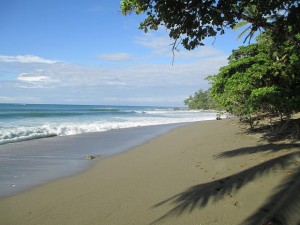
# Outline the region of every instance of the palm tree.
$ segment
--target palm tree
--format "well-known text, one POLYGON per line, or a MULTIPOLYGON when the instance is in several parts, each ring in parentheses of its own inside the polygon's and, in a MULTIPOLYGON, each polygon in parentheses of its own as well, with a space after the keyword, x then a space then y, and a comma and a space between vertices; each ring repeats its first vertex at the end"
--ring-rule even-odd
MULTIPOLYGON (((239 34, 238 39, 239 40, 245 33, 249 32, 249 33, 244 40, 244 42, 243 42, 244 44, 249 37, 249 44, 253 36, 256 31, 253 27, 251 23, 250 22, 246 20, 242 20, 233 27, 234 30, 236 30, 249 24, 250 24, 248 27, 239 34)), ((255 5, 251 5, 247 7, 246 6, 244 14, 248 17, 250 18, 254 18, 257 16, 258 12, 257 8, 255 5)))

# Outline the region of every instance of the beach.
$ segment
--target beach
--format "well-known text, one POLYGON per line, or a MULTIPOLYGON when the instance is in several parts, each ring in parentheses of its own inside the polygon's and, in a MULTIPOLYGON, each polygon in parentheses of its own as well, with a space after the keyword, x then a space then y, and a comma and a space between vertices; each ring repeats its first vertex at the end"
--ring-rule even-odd
MULTIPOLYGON (((125 152, 103 159, 96 159, 90 168, 78 174, 55 180, 18 194, 0 199, 0 225, 7 225, 78 225, 144 225, 148 224, 203 225, 222 224, 226 225, 245 224, 256 224, 255 219, 264 217, 266 222, 289 203, 293 197, 293 192, 278 201, 278 196, 282 190, 282 184, 299 191, 299 160, 300 150, 299 143, 279 142, 269 143, 258 134, 248 134, 243 126, 235 119, 226 119, 218 121, 202 121, 179 127, 152 139, 125 152), (290 179, 296 179, 297 182, 289 183, 290 179)), ((297 213, 288 213, 286 220, 290 224, 299 224, 300 219, 297 213)))

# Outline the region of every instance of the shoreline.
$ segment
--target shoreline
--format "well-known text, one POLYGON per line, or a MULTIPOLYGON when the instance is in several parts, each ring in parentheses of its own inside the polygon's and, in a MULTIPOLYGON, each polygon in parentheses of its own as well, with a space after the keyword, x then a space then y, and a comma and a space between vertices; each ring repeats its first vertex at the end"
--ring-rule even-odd
POLYGON ((125 152, 134 147, 140 145, 177 127, 183 126, 189 123, 178 123, 176 124, 153 125, 151 126, 137 127, 118 129, 101 132, 88 133, 66 136, 58 136, 47 138, 30 140, 21 142, 11 143, 0 145, 0 198, 8 197, 58 179, 78 174, 88 169, 97 160, 101 160, 125 152), (98 156, 93 160, 87 160, 88 156, 98 156))
MULTIPOLYGON (((36 224, 43 225, 50 224, 79 225, 90 224, 105 225, 126 224, 139 225, 148 224, 181 225, 192 224, 215 225, 220 224, 229 225, 242 224, 264 206, 283 180, 293 176, 295 168, 299 165, 299 146, 287 143, 268 143, 260 139, 255 135, 248 135, 242 132, 239 124, 233 119, 217 121, 203 121, 194 123, 174 129, 118 155, 97 161, 87 170, 79 174, 54 181, 25 192, 9 197, 0 199, 1 225, 18 224, 28 225, 36 224), (282 155, 289 155, 293 163, 289 164, 275 164, 279 161, 285 160, 282 155), (275 166, 271 167, 270 162, 272 162, 275 166)), ((296 214, 288 224, 296 225, 300 214, 296 214)), ((273 208, 266 207, 265 211, 273 208)))

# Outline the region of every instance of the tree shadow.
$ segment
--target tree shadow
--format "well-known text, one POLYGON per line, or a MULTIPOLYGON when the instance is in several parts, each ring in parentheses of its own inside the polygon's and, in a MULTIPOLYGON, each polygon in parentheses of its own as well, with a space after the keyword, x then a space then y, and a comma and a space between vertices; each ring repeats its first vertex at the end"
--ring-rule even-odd
MULTIPOLYGON (((300 156, 300 151, 291 152, 260 164, 222 179, 215 180, 207 183, 196 185, 189 188, 185 191, 169 198, 153 206, 154 207, 158 207, 167 204, 171 204, 176 205, 164 215, 153 222, 153 224, 172 216, 179 216, 187 212, 191 212, 196 209, 200 209, 206 206, 210 202, 216 202, 222 199, 226 196, 230 196, 235 193, 244 186, 255 179, 268 174, 274 170, 290 168, 297 156, 300 156)), ((254 214, 245 221, 245 224, 250 225, 257 225, 268 219, 271 221, 283 221, 288 220, 290 212, 298 212, 300 208, 299 205, 300 197, 299 193, 295 194, 295 190, 300 190, 300 181, 294 182, 295 178, 299 180, 299 171, 292 175, 289 179, 285 181, 276 189, 278 194, 272 195, 264 208, 274 205, 276 205, 276 210, 270 210, 271 214, 260 219, 255 219, 259 217, 254 214), (285 192, 289 193, 281 204, 277 205, 276 203, 280 197, 285 192), (280 209, 287 206, 285 205, 290 205, 294 211, 280 209), (277 212, 281 212, 280 217, 283 219, 277 219, 277 212), (290 191, 290 186, 293 182, 293 190, 290 191), (292 203, 291 199, 293 199, 295 203, 292 203)), ((267 145, 238 149, 231 151, 228 153, 224 152, 217 156, 217 158, 231 157, 244 154, 250 154, 259 151, 271 151, 275 149, 278 151, 283 149, 295 147, 295 145, 284 144, 280 145, 267 144, 267 145)), ((264 223, 267 225, 276 224, 274 223, 264 223)), ((276 223, 279 224, 287 224, 285 223, 276 223)), ((260 210, 257 214, 261 214, 260 210)))
MULTIPOLYGON (((277 121, 275 118, 273 122, 269 121, 268 123, 265 122, 259 123, 252 130, 251 128, 247 129, 247 133, 253 133, 253 132, 262 134, 262 138, 270 142, 277 141, 288 140, 291 142, 299 141, 300 137, 300 118, 294 119, 286 119, 281 121, 277 117, 277 121)), ((245 124, 245 122, 242 123, 245 124)))
POLYGON ((243 223, 243 225, 247 225, 266 224, 270 225, 295 224, 300 224, 300 167, 298 167, 293 174, 286 178, 280 185, 276 187, 274 194, 271 195, 264 205, 259 208, 255 213, 246 219, 243 223))
POLYGON ((276 152, 280 151, 284 149, 290 149, 298 147, 300 148, 300 144, 275 144, 269 143, 271 144, 268 144, 257 146, 241 148, 229 151, 223 152, 217 155, 216 158, 228 158, 237 156, 242 155, 250 154, 254 154, 258 152, 276 152))

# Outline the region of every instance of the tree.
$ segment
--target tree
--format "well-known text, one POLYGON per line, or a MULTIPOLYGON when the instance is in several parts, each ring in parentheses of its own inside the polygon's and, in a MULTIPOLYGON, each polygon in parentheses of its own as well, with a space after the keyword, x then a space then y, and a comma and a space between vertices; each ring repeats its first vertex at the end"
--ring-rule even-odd
MULTIPOLYGON (((233 29, 241 20, 251 24, 248 30, 250 35, 260 29, 264 30, 266 34, 262 35, 257 43, 245 47, 241 47, 233 52, 229 59, 229 64, 221 68, 218 74, 210 77, 212 81, 212 94, 219 103, 232 113, 245 117, 261 112, 269 114, 275 113, 286 116, 300 111, 300 13, 299 0, 207 0, 203 1, 195 0, 123 0, 120 5, 124 15, 134 12, 138 14, 144 13, 145 17, 139 28, 146 32, 150 29, 155 30, 164 25, 169 31, 169 36, 174 40, 173 51, 180 42, 186 49, 191 50, 199 46, 204 45, 203 40, 208 37, 215 37, 219 34, 224 34, 227 28, 233 29), (258 9, 255 15, 247 15, 246 9, 254 5, 258 9)), ((235 174, 233 176, 203 184, 196 185, 156 205, 158 206, 171 202, 176 204, 174 208, 165 214, 161 219, 171 215, 180 215, 184 212, 190 212, 198 207, 204 207, 210 200, 217 201, 240 188, 257 177, 277 168, 278 164, 283 170, 295 156, 299 156, 299 152, 291 152, 235 174)), ((295 224, 299 222, 299 183, 300 171, 298 167, 276 190, 266 205, 262 205, 263 215, 261 209, 243 223, 249 225, 264 224, 289 224, 289 218, 294 212, 296 219, 295 224), (268 205, 269 211, 264 211, 268 205)), ((287 146, 279 145, 274 149, 274 144, 263 146, 256 146, 252 149, 247 148, 234 150, 221 155, 228 157, 243 154, 252 154, 257 151, 276 150, 286 149, 287 146)), ((190 96, 189 101, 194 99, 190 96)))
POLYGON ((194 93, 194 96, 188 96, 190 97, 185 100, 184 99, 185 106, 186 104, 189 108, 190 109, 205 109, 203 110, 212 109, 216 109, 217 107, 216 101, 215 100, 211 98, 210 91, 210 89, 203 91, 205 90, 200 89, 200 90, 194 93))
MULTIPOLYGON (((239 34, 238 39, 239 39, 245 34, 248 32, 250 32, 249 33, 244 40, 244 44, 249 38, 249 44, 255 32, 252 28, 252 24, 249 22, 245 20, 243 20, 239 22, 232 28, 235 30, 236 30, 247 25, 249 26, 239 34)), ((257 9, 254 5, 250 5, 249 7, 245 8, 245 12, 244 12, 248 17, 253 18, 258 14, 258 10, 257 9)))
MULTIPOLYGON (((247 46, 241 46, 238 50, 234 50, 229 58, 229 64, 221 68, 218 74, 210 77, 212 88, 212 96, 228 111, 243 118, 250 119, 250 126, 252 122, 251 115, 261 113, 269 115, 279 115, 281 118, 288 117, 295 112, 300 112, 300 48, 289 41, 287 41, 281 45, 275 45, 270 34, 265 33, 260 36, 258 43, 247 46)), ((300 39, 300 35, 296 37, 300 39)))
POLYGON ((227 28, 233 28, 239 21, 243 20, 252 24, 250 33, 252 33, 261 28, 267 31, 272 31, 272 37, 274 41, 281 43, 287 40, 291 40, 294 44, 299 45, 299 41, 295 36, 300 33, 300 9, 298 0, 271 0, 267 2, 263 0, 208 0, 204 1, 192 0, 185 1, 175 0, 123 0, 121 3, 122 14, 126 15, 132 12, 139 14, 143 13, 147 16, 144 21, 140 23, 139 28, 147 32, 148 29, 157 30, 160 25, 165 26, 169 31, 169 36, 174 39, 173 48, 174 51, 179 41, 186 49, 191 50, 198 46, 204 45, 203 40, 208 37, 214 37, 218 34, 224 34, 227 28), (246 9, 254 5, 259 10, 253 16, 246 13, 246 9), (272 20, 268 19, 272 16, 272 20))

